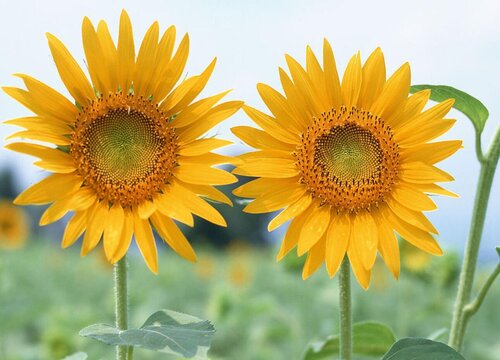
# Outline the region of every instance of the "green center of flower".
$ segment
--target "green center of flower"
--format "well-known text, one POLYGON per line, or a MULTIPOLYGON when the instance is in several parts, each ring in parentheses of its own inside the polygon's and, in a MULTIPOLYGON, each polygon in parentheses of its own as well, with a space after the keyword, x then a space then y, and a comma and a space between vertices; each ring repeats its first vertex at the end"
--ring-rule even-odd
POLYGON ((79 175, 83 177, 85 186, 91 188, 99 199, 110 204, 119 203, 124 207, 134 207, 146 200, 150 200, 167 185, 177 163, 177 137, 166 116, 158 108, 156 104, 147 99, 117 93, 98 99, 82 110, 75 122, 75 129, 71 138, 70 154, 74 159, 79 175))
POLYGON ((339 211, 354 212, 376 206, 390 193, 398 177, 399 161, 399 145, 394 141, 392 129, 383 119, 362 109, 342 107, 338 109, 332 109, 313 118, 310 124, 301 136, 301 142, 294 153, 296 164, 300 172, 300 182, 305 185, 312 196, 320 201, 323 205, 327 204, 339 211))
POLYGON ((370 131, 352 123, 333 127, 328 134, 320 136, 316 141, 316 150, 315 155, 317 163, 322 164, 331 179, 340 183, 351 184, 368 181, 372 181, 378 178, 383 158, 383 153, 379 141, 374 137, 370 131))
POLYGON ((89 154, 89 158, 97 171, 105 180, 120 181, 133 181, 141 178, 154 168, 158 152, 164 145, 164 141, 159 137, 155 135, 154 123, 145 115, 135 110, 115 109, 94 120, 92 127, 88 128, 87 141, 90 149, 91 144, 93 149, 89 154))

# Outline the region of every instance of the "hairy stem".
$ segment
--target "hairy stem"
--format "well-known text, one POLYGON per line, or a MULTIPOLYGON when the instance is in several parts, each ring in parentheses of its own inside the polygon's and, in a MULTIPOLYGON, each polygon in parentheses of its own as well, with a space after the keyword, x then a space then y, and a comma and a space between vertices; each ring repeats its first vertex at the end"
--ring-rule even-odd
POLYGON ((480 244, 486 215, 487 208, 494 176, 500 153, 500 126, 496 132, 490 149, 481 163, 480 173, 477 188, 470 230, 464 255, 457 296, 456 298, 449 340, 449 345, 459 351, 461 350, 466 329, 467 321, 464 321, 464 313, 466 305, 470 300, 480 244))
MULTIPOLYGON (((125 255, 122 259, 117 262, 114 266, 115 297, 115 307, 116 327, 120 330, 126 330, 128 327, 128 302, 127 279, 127 260, 125 255)), ((119 360, 131 360, 132 358, 127 346, 117 346, 116 359, 119 360)))
POLYGON ((340 360, 352 360, 352 320, 351 297, 350 272, 350 265, 347 256, 343 260, 339 273, 340 320, 340 360))

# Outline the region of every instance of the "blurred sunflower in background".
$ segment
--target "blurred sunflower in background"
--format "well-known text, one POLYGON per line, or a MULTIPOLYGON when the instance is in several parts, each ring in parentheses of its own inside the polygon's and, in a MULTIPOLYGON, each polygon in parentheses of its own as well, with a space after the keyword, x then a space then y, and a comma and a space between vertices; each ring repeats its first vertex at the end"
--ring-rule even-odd
POLYGON ((387 81, 383 52, 377 48, 362 66, 359 53, 352 57, 340 82, 331 45, 325 39, 323 49, 323 68, 309 46, 307 50, 305 69, 289 55, 285 56, 291 77, 280 67, 279 73, 284 95, 267 85, 258 83, 257 90, 273 116, 250 107, 244 106, 245 112, 261 129, 244 126, 233 127, 234 134, 257 151, 241 155, 243 162, 232 173, 258 178, 236 189, 234 195, 254 199, 244 210, 250 213, 272 212, 285 208, 269 224, 268 229, 272 231, 287 221, 291 221, 278 255, 278 261, 296 246, 298 255, 308 254, 303 270, 303 279, 307 278, 325 262, 328 273, 333 278, 346 254, 358 281, 364 289, 369 286, 371 270, 379 252, 395 277, 399 277, 400 267, 399 249, 395 231, 418 248, 435 255, 441 255, 442 251, 433 236, 437 231, 423 213, 438 208, 428 194, 456 195, 435 184, 453 180, 452 176, 436 167, 436 163, 450 156, 462 146, 459 140, 430 142, 450 129, 456 120, 444 118, 453 105, 453 98, 423 111, 430 96, 430 91, 421 91, 409 97, 410 81, 410 66, 405 62, 387 81))
POLYGON ((21 209, 15 206, 8 200, 0 200, 0 247, 6 249, 13 249, 21 247, 25 244, 29 234, 29 220, 25 212, 21 209))
POLYGON ((36 114, 35 116, 9 120, 8 124, 17 125, 27 129, 9 136, 53 144, 41 145, 25 141, 7 144, 8 149, 40 158, 35 164, 53 174, 21 193, 15 200, 15 204, 50 204, 39 222, 44 225, 57 221, 70 211, 74 212, 66 227, 62 241, 64 249, 73 244, 83 233, 82 256, 92 250, 102 238, 107 259, 113 264, 126 254, 133 236, 149 268, 156 273, 158 269, 156 248, 152 228, 180 255, 193 262, 197 256, 173 219, 193 227, 193 214, 224 227, 226 222, 216 209, 206 202, 202 197, 231 205, 228 197, 212 186, 236 182, 234 175, 212 166, 232 162, 231 158, 210 152, 231 142, 222 139, 200 137, 213 127, 236 112, 243 105, 239 100, 217 104, 228 92, 222 93, 193 102, 205 86, 215 66, 215 58, 201 74, 180 81, 188 56, 190 39, 186 33, 174 53, 176 30, 172 25, 160 36, 158 22, 153 23, 147 32, 136 55, 131 23, 127 13, 123 10, 120 20, 118 41, 115 45, 104 20, 95 28, 88 18, 83 19, 82 38, 90 81, 62 42, 52 35, 47 33, 48 43, 60 77, 73 99, 69 100, 47 85, 27 75, 17 75, 23 80, 27 90, 5 86, 4 91, 36 114))

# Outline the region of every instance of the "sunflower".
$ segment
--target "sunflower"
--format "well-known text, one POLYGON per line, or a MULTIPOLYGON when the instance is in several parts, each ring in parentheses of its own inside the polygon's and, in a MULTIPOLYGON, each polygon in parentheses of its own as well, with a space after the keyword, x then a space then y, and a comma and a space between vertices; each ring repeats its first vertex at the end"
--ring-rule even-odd
POLYGON ((250 213, 264 213, 284 209, 268 225, 269 232, 291 220, 277 258, 281 259, 296 246, 298 255, 308 254, 303 270, 303 279, 310 277, 325 261, 328 274, 333 277, 347 254, 358 282, 367 289, 372 269, 378 251, 395 277, 399 277, 400 261, 396 232, 418 248, 438 256, 443 253, 433 236, 438 232, 422 212, 436 210, 436 204, 427 194, 455 195, 435 183, 454 180, 450 175, 436 167, 436 163, 448 157, 461 147, 461 141, 429 142, 447 131, 456 121, 443 118, 454 104, 452 98, 423 111, 430 95, 430 91, 421 91, 409 97, 410 77, 410 64, 404 63, 387 81, 383 52, 377 48, 362 66, 359 53, 351 58, 340 82, 333 53, 330 45, 325 39, 323 49, 323 68, 309 46, 307 52, 305 69, 294 59, 287 55, 286 60, 291 77, 280 67, 279 73, 284 95, 267 85, 258 83, 257 89, 272 116, 245 105, 244 111, 261 129, 244 126, 233 127, 232 131, 244 142, 257 150, 240 156, 243 161, 232 173, 258 178, 236 189, 234 195, 255 199, 243 209, 250 213))
POLYGON ((29 233, 29 221, 24 211, 14 206, 8 201, 2 200, 0 203, 0 247, 11 249, 18 248, 24 245, 29 233))
POLYGON ((193 102, 205 86, 214 68, 216 59, 199 75, 184 79, 176 86, 183 73, 189 50, 189 36, 185 34, 174 53, 176 30, 172 25, 160 36, 157 21, 148 29, 136 57, 131 23, 127 13, 123 10, 120 20, 118 41, 115 45, 104 20, 95 28, 88 18, 84 18, 82 28, 83 44, 90 81, 62 42, 52 35, 47 33, 48 44, 60 76, 73 100, 68 99, 47 85, 27 75, 19 75, 28 90, 5 87, 4 91, 36 114, 6 122, 27 129, 10 136, 52 144, 47 146, 28 142, 10 143, 6 148, 40 158, 35 164, 53 174, 21 193, 15 200, 15 204, 51 204, 41 217, 40 224, 44 225, 57 221, 70 211, 74 213, 66 226, 62 241, 62 248, 70 246, 84 233, 81 252, 83 256, 95 247, 102 237, 107 259, 113 264, 125 255, 133 236, 150 270, 157 272, 157 251, 152 226, 172 249, 188 260, 195 261, 194 251, 173 220, 193 226, 193 214, 224 227, 227 223, 217 211, 202 198, 230 204, 228 197, 212 186, 236 182, 234 175, 212 166, 232 162, 231 158, 210 152, 231 142, 214 138, 199 138, 211 128, 237 111, 243 102, 233 101, 217 104, 228 92, 222 93, 193 102))

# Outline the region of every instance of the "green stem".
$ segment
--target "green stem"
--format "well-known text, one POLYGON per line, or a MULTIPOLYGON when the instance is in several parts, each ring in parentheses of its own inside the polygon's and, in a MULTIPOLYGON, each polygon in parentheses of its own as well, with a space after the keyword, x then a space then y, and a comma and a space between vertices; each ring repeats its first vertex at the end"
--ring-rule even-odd
POLYGON ((459 281, 459 285, 452 322, 449 341, 449 345, 459 351, 462 345, 467 323, 464 319, 464 312, 466 305, 470 299, 479 250, 485 219, 487 207, 489 199, 494 176, 500 153, 500 126, 496 132, 493 142, 488 152, 481 163, 480 173, 476 193, 471 225, 464 255, 463 263, 459 281))
POLYGON ((476 132, 475 147, 476 151, 476 155, 479 162, 482 163, 486 160, 482 151, 482 142, 481 133, 477 131, 476 132))
MULTIPOLYGON (((126 330, 128 327, 128 303, 127 280, 127 261, 126 255, 114 265, 115 298, 115 307, 116 327, 120 330, 126 330)), ((128 354, 129 350, 127 346, 117 346, 116 359, 119 360, 131 360, 132 358, 128 354)))
POLYGON ((341 265, 339 273, 339 287, 340 321, 340 360, 352 360, 352 320, 351 297, 350 274, 350 263, 346 255, 341 265))
POLYGON ((496 279, 496 278, 500 273, 500 262, 494 270, 490 275, 477 296, 473 301, 464 307, 464 314, 463 325, 464 323, 463 329, 469 318, 477 312, 482 304, 490 288, 496 279))

